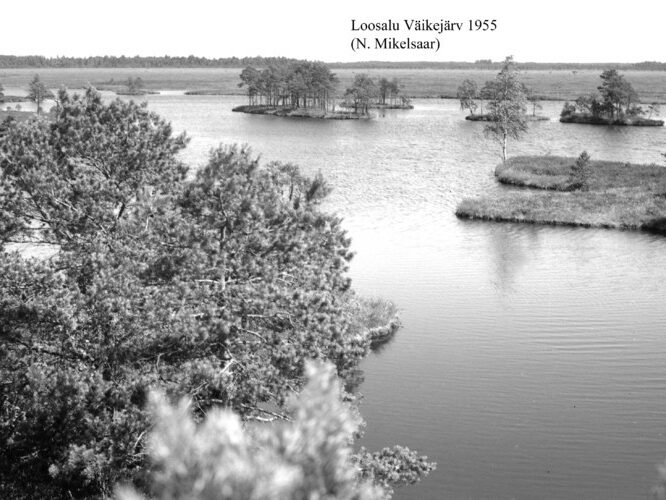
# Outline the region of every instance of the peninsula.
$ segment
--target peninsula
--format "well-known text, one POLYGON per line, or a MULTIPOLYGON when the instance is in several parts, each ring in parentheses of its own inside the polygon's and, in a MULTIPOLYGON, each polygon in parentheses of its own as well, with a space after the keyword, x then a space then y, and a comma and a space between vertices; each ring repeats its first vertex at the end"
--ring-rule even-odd
POLYGON ((554 156, 527 156, 511 158, 496 168, 495 175, 499 182, 517 188, 500 194, 473 199, 464 199, 457 208, 456 215, 461 218, 496 221, 622 229, 644 230, 666 235, 666 167, 654 164, 648 165, 606 161, 594 161, 584 152, 578 158, 554 156))

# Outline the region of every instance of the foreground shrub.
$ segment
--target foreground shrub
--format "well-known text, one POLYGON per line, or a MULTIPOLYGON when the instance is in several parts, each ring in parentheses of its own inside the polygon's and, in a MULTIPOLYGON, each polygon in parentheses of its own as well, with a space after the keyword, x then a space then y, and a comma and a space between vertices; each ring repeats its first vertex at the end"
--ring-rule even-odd
MULTIPOLYGON (((153 414, 156 420, 148 449, 154 468, 152 475, 152 488, 156 498, 174 500, 208 500, 219 499, 250 500, 327 498, 369 500, 388 498, 389 485, 419 477, 433 468, 427 462, 410 464, 410 470, 401 471, 396 463, 365 460, 365 474, 353 457, 351 445, 361 422, 357 413, 340 399, 340 390, 333 366, 310 363, 307 369, 309 381, 300 395, 290 403, 293 420, 275 425, 262 424, 244 427, 239 416, 228 410, 213 410, 198 426, 191 418, 192 406, 184 400, 176 407, 170 406, 162 394, 152 393, 153 414), (370 482, 374 467, 386 478, 388 468, 395 475, 385 489, 370 482)), ((132 500, 140 497, 131 489, 119 491, 118 500, 132 500)))
POLYGON ((666 461, 657 465, 658 479, 657 484, 652 488, 651 495, 651 500, 666 500, 666 461))

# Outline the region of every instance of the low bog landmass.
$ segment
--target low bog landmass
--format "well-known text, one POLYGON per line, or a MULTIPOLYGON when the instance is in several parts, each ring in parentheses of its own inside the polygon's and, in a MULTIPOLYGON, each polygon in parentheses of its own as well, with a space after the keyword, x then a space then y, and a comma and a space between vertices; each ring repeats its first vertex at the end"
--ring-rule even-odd
MULTIPOLYGON (((84 88, 90 84, 102 88, 112 79, 122 83, 129 77, 141 77, 146 90, 184 90, 217 94, 245 94, 245 90, 238 87, 238 76, 244 65, 232 68, 38 68, 0 69, 0 81, 8 94, 10 88, 22 88, 27 86, 36 71, 49 88, 58 88, 63 85, 69 89, 84 88)), ((479 85, 495 76, 497 69, 382 68, 365 67, 343 68, 331 67, 339 79, 341 89, 350 86, 356 74, 365 73, 374 79, 381 76, 391 79, 396 78, 401 82, 403 95, 411 97, 441 97, 456 98, 457 89, 463 79, 474 79, 479 85)), ((566 69, 521 69, 521 80, 543 99, 558 100, 574 100, 580 95, 598 86, 599 68, 574 70, 566 69)), ((643 102, 666 102, 666 71, 652 71, 625 70, 626 74, 643 102)))
POLYGON ((456 216, 463 218, 544 224, 644 230, 666 234, 666 168, 656 164, 648 165, 603 161, 588 161, 582 170, 577 167, 577 159, 572 157, 546 156, 527 156, 512 158, 496 168, 495 174, 499 182, 517 187, 501 195, 462 200, 456 211, 456 216))

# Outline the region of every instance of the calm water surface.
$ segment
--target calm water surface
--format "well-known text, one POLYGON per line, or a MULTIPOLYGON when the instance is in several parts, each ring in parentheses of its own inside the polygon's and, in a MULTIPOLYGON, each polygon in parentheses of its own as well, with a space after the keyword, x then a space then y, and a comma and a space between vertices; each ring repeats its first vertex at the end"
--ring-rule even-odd
MULTIPOLYGON (((293 161, 312 174, 320 169, 335 188, 326 208, 343 216, 357 253, 351 271, 356 290, 367 295, 380 295, 398 303, 404 325, 393 342, 364 362, 365 375, 363 413, 369 425, 363 444, 374 450, 392 444, 408 445, 438 462, 438 470, 420 484, 398 492, 395 498, 452 499, 645 499, 656 478, 655 465, 666 458, 666 239, 640 233, 461 221, 452 214, 460 199, 506 189, 496 184, 491 173, 498 162, 497 147, 482 136, 482 124, 464 121, 455 101, 417 100, 413 111, 391 111, 373 121, 312 121, 230 113, 231 107, 244 101, 236 97, 170 95, 148 96, 149 106, 193 137, 185 157, 193 166, 205 163, 207 151, 218 143, 249 143, 265 160, 293 161)), ((553 120, 534 124, 523 142, 511 146, 510 154, 544 154, 577 155, 585 148, 593 158, 637 162, 662 162, 660 153, 666 150, 666 128, 617 129, 557 123, 561 103, 545 103, 543 112, 553 120)))

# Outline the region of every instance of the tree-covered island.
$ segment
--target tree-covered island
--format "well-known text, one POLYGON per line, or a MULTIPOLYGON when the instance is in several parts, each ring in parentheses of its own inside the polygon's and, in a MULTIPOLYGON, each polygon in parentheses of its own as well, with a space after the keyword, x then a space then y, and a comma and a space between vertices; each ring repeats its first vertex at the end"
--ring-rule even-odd
POLYGON ((602 72, 600 76, 602 83, 597 87, 598 93, 596 92, 578 97, 573 104, 569 102, 565 103, 560 116, 560 121, 564 123, 571 123, 601 125, 639 126, 663 126, 665 121, 652 118, 653 114, 658 114, 658 103, 652 103, 645 108, 641 106, 637 93, 630 82, 615 69, 609 69, 602 72))
POLYGON ((236 107, 232 111, 256 114, 268 114, 278 116, 330 119, 364 119, 370 117, 369 110, 373 108, 394 109, 409 109, 413 108, 408 99, 401 95, 398 80, 381 78, 378 84, 366 74, 356 74, 353 83, 345 91, 341 99, 337 95, 338 79, 325 63, 317 62, 287 60, 279 64, 272 64, 262 70, 247 66, 241 73, 239 87, 246 88, 249 104, 236 107))
MULTIPOLYGON (((498 79, 486 81, 480 89, 476 81, 468 78, 461 83, 457 90, 456 96, 460 103, 461 110, 469 112, 465 119, 471 121, 480 121, 489 122, 496 121, 498 117, 497 113, 493 113, 494 104, 506 93, 507 89, 498 79)), ((537 110, 541 109, 540 96, 524 84, 518 80, 515 63, 511 59, 511 68, 515 75, 514 79, 517 83, 512 88, 512 92, 519 94, 522 102, 521 110, 525 121, 548 121, 548 117, 537 114, 537 110)), ((506 62, 502 70, 506 68, 506 62)))
POLYGON ((37 107, 36 112, 38 115, 42 113, 42 105, 49 100, 53 100, 55 96, 53 94, 40 79, 39 75, 35 75, 26 89, 27 91, 27 96, 5 96, 3 93, 3 87, 0 83, 0 104, 9 103, 14 103, 14 106, 8 104, 4 106, 0 106, 0 138, 6 134, 11 125, 15 122, 19 122, 27 120, 35 116, 35 112, 24 109, 21 103, 29 101, 34 103, 37 107))

